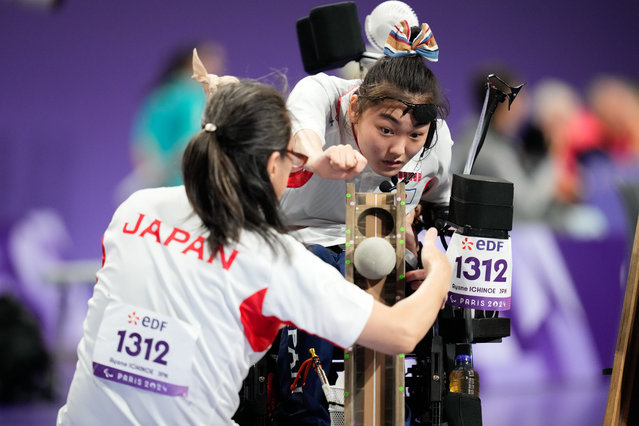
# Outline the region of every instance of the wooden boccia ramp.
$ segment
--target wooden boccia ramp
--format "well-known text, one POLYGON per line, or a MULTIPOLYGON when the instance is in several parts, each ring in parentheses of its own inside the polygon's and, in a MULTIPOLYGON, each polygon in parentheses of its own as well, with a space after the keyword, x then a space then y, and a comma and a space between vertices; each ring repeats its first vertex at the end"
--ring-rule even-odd
MULTIPOLYGON (((346 198, 346 262, 345 275, 347 279, 373 295, 375 299, 391 306, 404 296, 405 252, 405 191, 404 184, 399 184, 395 193, 355 193, 355 186, 348 182, 346 198), (356 270, 354 259, 355 253, 362 241, 372 237, 384 238, 395 250, 395 267, 388 275, 379 279, 367 279, 356 270)), ((382 425, 405 425, 404 389, 405 368, 403 355, 391 356, 357 345, 345 351, 344 368, 344 424, 373 426, 382 425)))

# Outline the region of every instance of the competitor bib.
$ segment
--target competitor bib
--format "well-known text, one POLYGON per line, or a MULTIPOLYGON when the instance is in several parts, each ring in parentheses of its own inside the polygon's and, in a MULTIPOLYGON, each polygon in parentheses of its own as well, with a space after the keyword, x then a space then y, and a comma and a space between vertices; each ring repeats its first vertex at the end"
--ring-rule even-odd
POLYGON ((149 310, 117 302, 111 302, 106 308, 98 333, 92 358, 94 376, 141 389, 169 396, 187 396, 191 379, 191 369, 196 341, 199 335, 200 328, 175 318, 149 310))
POLYGON ((448 245, 447 256, 453 267, 453 273, 446 304, 463 308, 484 310, 505 311, 510 309, 512 273, 512 255, 510 238, 506 239, 500 239, 476 237, 454 233, 448 245))

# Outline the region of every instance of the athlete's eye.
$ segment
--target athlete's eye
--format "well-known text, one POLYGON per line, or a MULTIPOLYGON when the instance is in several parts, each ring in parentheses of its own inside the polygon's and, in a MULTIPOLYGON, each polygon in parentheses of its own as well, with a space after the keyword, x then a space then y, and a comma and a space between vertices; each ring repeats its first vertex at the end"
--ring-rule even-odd
POLYGON ((390 129, 382 127, 380 127, 380 132, 384 134, 390 134, 393 132, 390 129))

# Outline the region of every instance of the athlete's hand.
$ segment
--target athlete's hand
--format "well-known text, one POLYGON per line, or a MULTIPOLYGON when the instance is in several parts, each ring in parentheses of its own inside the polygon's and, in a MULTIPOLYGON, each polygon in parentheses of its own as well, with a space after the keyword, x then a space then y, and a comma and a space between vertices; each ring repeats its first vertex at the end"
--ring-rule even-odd
POLYGON ((345 180, 350 179, 362 172, 367 163, 366 158, 358 151, 354 149, 349 145, 330 146, 320 154, 310 157, 305 167, 310 171, 317 174, 322 178, 336 180, 345 180))
POLYGON ((419 203, 414 210, 413 208, 409 213, 406 214, 405 229, 405 237, 406 249, 412 252, 416 256, 418 255, 419 245, 418 236, 415 230, 415 222, 419 219, 421 211, 421 206, 419 203))
POLYGON ((412 289, 416 290, 429 275, 437 275, 438 279, 432 281, 433 285, 437 285, 442 298, 442 308, 444 307, 450 283, 450 279, 452 274, 452 267, 448 259, 447 255, 436 246, 437 232, 436 228, 429 228, 424 236, 423 245, 421 252, 421 258, 424 269, 419 269, 407 272, 405 278, 408 283, 410 283, 412 289))
POLYGON ((412 290, 416 290, 421 284, 425 279, 427 274, 424 269, 415 269, 406 272, 405 276, 405 280, 410 286, 412 290))

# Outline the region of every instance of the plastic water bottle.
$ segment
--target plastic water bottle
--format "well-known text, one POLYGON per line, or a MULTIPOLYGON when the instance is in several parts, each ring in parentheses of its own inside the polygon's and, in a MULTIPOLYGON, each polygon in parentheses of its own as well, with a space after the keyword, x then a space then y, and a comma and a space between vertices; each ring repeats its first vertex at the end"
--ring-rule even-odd
POLYGON ((451 372, 449 378, 449 386, 450 392, 460 393, 472 395, 479 397, 479 375, 472 365, 471 356, 462 354, 456 356, 454 369, 451 372))

